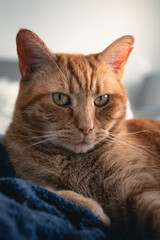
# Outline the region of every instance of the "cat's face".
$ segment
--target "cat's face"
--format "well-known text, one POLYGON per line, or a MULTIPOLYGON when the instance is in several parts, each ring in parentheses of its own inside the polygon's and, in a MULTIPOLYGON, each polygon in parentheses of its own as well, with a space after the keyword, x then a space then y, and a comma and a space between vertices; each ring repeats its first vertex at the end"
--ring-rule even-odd
POLYGON ((17 36, 17 47, 19 58, 19 64, 22 77, 18 99, 16 105, 13 121, 17 121, 22 124, 29 126, 33 136, 33 131, 38 132, 54 144, 65 148, 77 153, 83 153, 93 148, 98 143, 104 141, 115 126, 119 124, 121 119, 125 118, 125 108, 126 100, 125 93, 120 81, 124 65, 132 48, 133 42, 133 38, 130 36, 123 37, 116 45, 120 46, 117 51, 114 43, 110 46, 117 56, 113 55, 111 50, 108 48, 103 52, 99 54, 86 55, 64 54, 55 54, 51 53, 37 35, 27 30, 21 30, 17 36), (20 114, 22 112, 25 114, 20 114))

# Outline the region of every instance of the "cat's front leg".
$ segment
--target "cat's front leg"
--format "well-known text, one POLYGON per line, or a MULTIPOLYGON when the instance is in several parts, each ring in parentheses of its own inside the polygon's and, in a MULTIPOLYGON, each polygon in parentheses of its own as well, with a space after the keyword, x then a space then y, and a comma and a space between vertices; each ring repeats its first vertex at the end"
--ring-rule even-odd
POLYGON ((87 198, 82 195, 70 190, 54 190, 50 187, 46 187, 49 191, 53 192, 69 201, 70 201, 85 208, 89 210, 108 226, 110 225, 110 221, 109 217, 105 214, 101 206, 94 200, 90 198, 87 198))

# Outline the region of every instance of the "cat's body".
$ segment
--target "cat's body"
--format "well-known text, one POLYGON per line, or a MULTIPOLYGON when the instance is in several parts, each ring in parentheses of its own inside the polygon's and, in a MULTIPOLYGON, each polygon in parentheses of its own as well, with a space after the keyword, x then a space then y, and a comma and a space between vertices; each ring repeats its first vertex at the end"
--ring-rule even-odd
POLYGON ((4 144, 9 154, 12 163, 18 176, 25 179, 29 179, 49 189, 70 200, 90 209, 105 222, 109 221, 100 207, 111 219, 112 236, 116 239, 160 239, 160 121, 138 119, 132 120, 125 120, 125 112, 126 96, 120 81, 124 65, 132 48, 133 40, 132 36, 125 36, 114 43, 102 53, 87 56, 83 55, 54 54, 49 51, 41 40, 34 34, 26 30, 21 30, 17 38, 19 59, 22 78, 19 94, 16 104, 13 120, 4 139, 4 144))

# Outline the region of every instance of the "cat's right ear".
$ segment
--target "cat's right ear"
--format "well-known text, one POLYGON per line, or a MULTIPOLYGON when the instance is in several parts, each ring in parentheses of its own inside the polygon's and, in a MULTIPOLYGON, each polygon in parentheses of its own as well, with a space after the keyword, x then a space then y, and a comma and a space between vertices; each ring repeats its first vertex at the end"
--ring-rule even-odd
POLYGON ((22 78, 29 78, 31 74, 37 70, 37 69, 42 68, 50 59, 52 55, 53 58, 53 55, 42 40, 36 34, 29 30, 25 29, 21 29, 18 33, 16 39, 17 46, 17 50, 19 61, 19 68, 22 78))
POLYGON ((118 78, 121 78, 123 74, 124 68, 124 67, 131 52, 133 48, 134 41, 134 37, 131 35, 127 35, 120 38, 115 41, 110 45, 102 52, 98 55, 98 58, 104 62, 110 70, 117 74, 118 78))

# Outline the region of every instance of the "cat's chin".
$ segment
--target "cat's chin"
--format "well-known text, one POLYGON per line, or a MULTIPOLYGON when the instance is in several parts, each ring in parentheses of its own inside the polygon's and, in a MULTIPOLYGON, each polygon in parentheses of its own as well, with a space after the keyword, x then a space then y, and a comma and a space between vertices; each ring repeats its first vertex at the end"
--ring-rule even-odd
POLYGON ((62 144, 64 148, 69 150, 77 154, 84 153, 85 153, 94 148, 95 144, 88 144, 84 143, 74 144, 70 144, 64 143, 66 144, 62 144))

